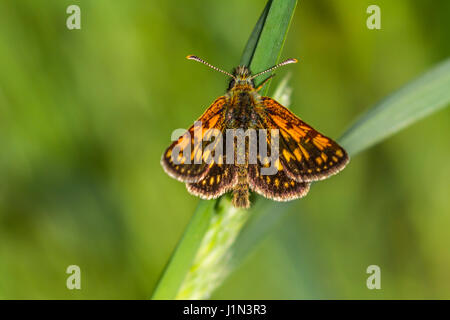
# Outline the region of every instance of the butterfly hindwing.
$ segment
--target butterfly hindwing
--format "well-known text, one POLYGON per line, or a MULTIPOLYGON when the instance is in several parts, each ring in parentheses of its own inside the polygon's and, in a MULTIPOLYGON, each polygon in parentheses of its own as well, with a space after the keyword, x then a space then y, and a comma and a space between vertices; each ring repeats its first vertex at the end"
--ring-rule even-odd
POLYGON ((272 175, 263 175, 261 172, 261 166, 253 164, 254 165, 249 165, 248 178, 249 185, 252 190, 267 198, 278 201, 288 201, 300 198, 304 196, 308 193, 310 184, 305 182, 299 182, 292 179, 287 176, 284 170, 278 170, 276 174, 272 175))
POLYGON ((279 155, 280 161, 285 170, 285 174, 292 179, 301 182, 309 182, 324 179, 342 170, 349 161, 346 151, 330 138, 324 136, 301 120, 286 108, 274 100, 268 97, 261 97, 263 109, 259 111, 264 113, 265 128, 270 128, 279 129, 279 155))
MULTIPOLYGON (((226 163, 227 156, 226 152, 223 152, 221 157, 214 158, 210 165, 210 168, 205 176, 200 181, 193 183, 187 183, 186 185, 189 192, 194 195, 198 196, 203 199, 214 199, 231 190, 237 184, 237 170, 234 163, 226 163)), ((224 147, 226 144, 226 135, 223 135, 222 140, 218 141, 218 143, 222 143, 224 147)))
POLYGON ((205 147, 210 144, 210 139, 215 130, 222 132, 224 128, 224 123, 223 110, 227 100, 225 96, 221 96, 212 103, 211 105, 197 121, 198 126, 194 125, 190 127, 187 131, 169 146, 162 156, 161 163, 166 172, 171 176, 183 182, 188 182, 192 183, 200 181, 206 176, 211 168, 211 165, 207 163, 203 159, 205 147), (201 138, 196 141, 196 137, 201 138))
POLYGON ((189 192, 194 195, 198 196, 203 199, 214 199, 231 190, 237 182, 237 176, 235 166, 231 164, 218 164, 214 163, 205 178, 198 182, 194 183, 187 183, 186 185, 189 192))
MULTIPOLYGON (((285 166, 279 161, 281 159, 272 158, 272 135, 268 132, 265 136, 267 145, 266 154, 262 153, 260 146, 258 146, 258 152, 256 164, 249 164, 248 169, 248 182, 250 189, 267 198, 277 201, 289 201, 295 199, 301 198, 307 194, 309 190, 309 183, 296 181, 287 175, 285 166), (269 161, 275 161, 272 163, 269 161)), ((263 126, 263 122, 259 122, 259 126, 263 126)))

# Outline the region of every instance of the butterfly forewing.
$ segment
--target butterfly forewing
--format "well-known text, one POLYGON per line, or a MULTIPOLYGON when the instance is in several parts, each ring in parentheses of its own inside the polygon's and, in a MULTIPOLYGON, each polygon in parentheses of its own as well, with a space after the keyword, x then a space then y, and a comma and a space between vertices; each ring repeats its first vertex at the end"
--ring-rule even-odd
POLYGON ((208 173, 212 166, 212 163, 207 163, 204 159, 205 154, 204 150, 214 139, 214 137, 210 137, 215 130, 222 133, 224 129, 224 118, 223 114, 224 106, 227 100, 223 95, 212 103, 211 105, 197 121, 197 125, 191 126, 186 132, 170 145, 163 155, 161 161, 163 167, 169 175, 183 182, 190 182, 192 183, 201 181, 208 173))
POLYGON ((349 160, 348 156, 344 149, 331 139, 321 134, 301 120, 286 108, 274 100, 268 97, 262 97, 261 102, 264 108, 258 112, 264 113, 265 127, 279 129, 279 155, 280 161, 284 168, 286 175, 295 180, 301 182, 309 182, 324 179, 338 172, 343 169, 349 160))
MULTIPOLYGON (((227 156, 226 152, 223 152, 221 157, 214 158, 217 160, 211 163, 211 167, 203 179, 195 183, 187 183, 186 185, 189 192, 203 199, 214 199, 231 190, 237 184, 237 172, 236 167, 233 163, 229 164, 227 162, 227 156)), ((223 151, 226 144, 226 134, 223 134, 221 140, 216 142, 222 144, 223 151)))

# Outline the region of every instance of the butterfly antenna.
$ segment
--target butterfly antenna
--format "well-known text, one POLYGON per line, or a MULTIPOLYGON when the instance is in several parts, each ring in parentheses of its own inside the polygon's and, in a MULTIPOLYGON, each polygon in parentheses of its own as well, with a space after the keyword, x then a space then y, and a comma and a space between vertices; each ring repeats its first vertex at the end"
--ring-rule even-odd
POLYGON ((235 79, 236 79, 235 76, 230 73, 220 69, 210 64, 198 57, 193 55, 188 55, 186 58, 190 60, 193 60, 201 63, 204 64, 209 67, 215 70, 223 73, 235 79))
POLYGON ((270 72, 279 67, 289 64, 293 63, 297 63, 299 61, 296 59, 288 59, 266 70, 256 74, 256 75, 251 76, 250 79, 253 79, 265 73, 270 72))

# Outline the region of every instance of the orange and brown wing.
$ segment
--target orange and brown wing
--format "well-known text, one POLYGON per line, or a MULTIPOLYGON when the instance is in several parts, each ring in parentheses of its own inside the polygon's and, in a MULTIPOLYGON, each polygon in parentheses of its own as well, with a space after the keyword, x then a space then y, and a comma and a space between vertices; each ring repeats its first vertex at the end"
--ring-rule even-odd
POLYGON ((203 179, 195 183, 187 183, 186 185, 187 189, 190 193, 203 199, 214 199, 231 190, 237 183, 237 179, 238 175, 235 166, 231 164, 220 164, 214 163, 211 168, 203 179))
POLYGON ((206 175, 202 179, 197 182, 191 183, 186 183, 187 190, 192 194, 203 199, 214 199, 229 191, 237 184, 238 178, 236 167, 233 163, 229 164, 227 162, 227 155, 225 151, 226 141, 226 134, 222 134, 222 140, 217 143, 222 143, 222 149, 221 156, 217 157, 212 162, 206 175))
POLYGON ((248 165, 248 181, 250 189, 267 198, 277 201, 288 201, 304 197, 308 193, 309 189, 310 183, 296 181, 287 176, 286 171, 283 169, 278 170, 276 174, 272 175, 263 175, 261 172, 262 163, 248 165))
MULTIPOLYGON (((262 145, 258 144, 256 163, 249 164, 248 169, 248 183, 251 190, 267 198, 277 201, 288 201, 304 197, 309 192, 310 183, 296 180, 292 178, 287 171, 287 167, 282 165, 280 157, 277 158, 273 151, 277 152, 274 142, 275 137, 279 137, 279 132, 273 132, 269 130, 271 132, 266 132, 265 137, 258 136, 259 143, 265 140, 266 143, 265 150, 262 150, 262 145)), ((259 118, 257 126, 258 129, 273 129, 265 125, 264 116, 259 118)), ((279 144, 278 153, 283 150, 284 146, 279 144)), ((259 135, 264 132, 258 130, 259 135)))
POLYGON ((299 182, 309 182, 324 179, 342 170, 348 162, 349 158, 345 150, 334 141, 323 135, 301 120, 289 110, 274 100, 268 97, 262 97, 262 108, 258 107, 258 112, 264 115, 260 117, 265 122, 264 126, 268 129, 279 129, 279 158, 284 171, 287 176, 299 182))
POLYGON ((227 101, 226 96, 221 96, 212 103, 211 105, 197 121, 200 122, 198 126, 193 125, 181 136, 168 147, 162 156, 161 163, 167 174, 179 181, 193 183, 201 181, 206 176, 214 163, 208 163, 204 160, 206 155, 202 152, 214 139, 213 135, 215 130, 223 132, 224 128, 224 117, 223 115, 227 101))

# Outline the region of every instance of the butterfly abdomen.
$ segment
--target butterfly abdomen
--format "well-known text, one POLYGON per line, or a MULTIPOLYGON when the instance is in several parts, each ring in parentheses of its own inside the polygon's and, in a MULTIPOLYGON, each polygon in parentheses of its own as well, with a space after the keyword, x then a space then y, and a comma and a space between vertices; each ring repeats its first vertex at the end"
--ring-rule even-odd
POLYGON ((238 169, 238 183, 234 186, 232 196, 232 202, 235 207, 240 208, 250 208, 249 193, 249 186, 247 180, 248 168, 244 165, 240 165, 238 169))

